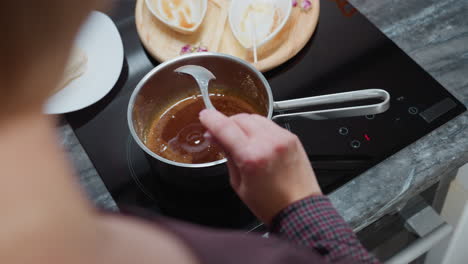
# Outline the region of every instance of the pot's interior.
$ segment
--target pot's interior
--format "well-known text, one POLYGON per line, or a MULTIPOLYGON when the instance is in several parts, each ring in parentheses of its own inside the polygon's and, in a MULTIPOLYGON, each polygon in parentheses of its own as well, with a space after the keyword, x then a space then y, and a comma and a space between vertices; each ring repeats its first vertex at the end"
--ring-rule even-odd
POLYGON ((266 116, 270 115, 272 110, 269 104, 269 96, 268 89, 263 80, 257 72, 236 59, 222 55, 210 54, 201 54, 197 55, 181 58, 162 65, 153 72, 140 89, 135 97, 132 113, 132 121, 135 131, 141 142, 146 145, 146 140, 148 129, 154 119, 175 103, 182 99, 196 94, 200 94, 198 87, 194 79, 190 76, 173 72, 175 69, 181 66, 190 64, 203 66, 209 70, 216 76, 216 80, 210 80, 209 91, 238 97, 253 106, 259 114, 266 116))

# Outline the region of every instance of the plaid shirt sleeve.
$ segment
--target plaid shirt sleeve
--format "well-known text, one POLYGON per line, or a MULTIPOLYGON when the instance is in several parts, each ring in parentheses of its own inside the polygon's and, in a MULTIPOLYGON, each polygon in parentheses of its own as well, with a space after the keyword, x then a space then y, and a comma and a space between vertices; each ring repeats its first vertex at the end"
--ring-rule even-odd
POLYGON ((289 206, 279 213, 273 221, 270 231, 275 234, 297 244, 313 248, 330 262, 339 261, 345 259, 351 260, 356 263, 370 263, 375 264, 380 262, 363 247, 350 227, 338 213, 326 196, 311 196, 295 203, 289 206))

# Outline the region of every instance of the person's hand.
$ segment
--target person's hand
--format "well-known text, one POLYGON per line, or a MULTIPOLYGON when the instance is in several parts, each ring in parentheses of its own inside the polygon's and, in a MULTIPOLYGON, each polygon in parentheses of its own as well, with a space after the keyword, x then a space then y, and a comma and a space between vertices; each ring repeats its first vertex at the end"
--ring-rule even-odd
POLYGON ((228 118, 221 113, 213 110, 203 110, 200 114, 200 121, 208 130, 207 136, 222 146, 227 155, 231 185, 239 196, 260 220, 267 224, 271 223, 273 217, 288 205, 311 195, 322 195, 321 191, 309 161, 300 141, 296 136, 267 119, 258 115, 240 114, 228 118))
POLYGON ((61 78, 67 58, 72 46, 74 37, 83 21, 100 0, 25 0, 21 1, 2 1, 0 5, 0 25, 2 25, 2 41, 0 41, 0 94, 0 121, 4 116, 8 117, 20 111, 37 111, 41 112, 42 105, 55 87, 61 78))

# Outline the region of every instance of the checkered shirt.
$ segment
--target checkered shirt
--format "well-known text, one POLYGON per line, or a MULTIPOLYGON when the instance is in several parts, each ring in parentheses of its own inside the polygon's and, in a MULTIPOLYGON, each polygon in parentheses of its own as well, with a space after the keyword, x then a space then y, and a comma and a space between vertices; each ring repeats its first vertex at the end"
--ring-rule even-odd
POLYGON ((294 243, 315 249, 320 254, 329 262, 334 262, 346 259, 353 261, 353 263, 381 263, 363 247, 350 227, 338 213, 326 196, 311 196, 295 203, 282 210, 275 218, 271 227, 271 233, 275 234, 294 243))

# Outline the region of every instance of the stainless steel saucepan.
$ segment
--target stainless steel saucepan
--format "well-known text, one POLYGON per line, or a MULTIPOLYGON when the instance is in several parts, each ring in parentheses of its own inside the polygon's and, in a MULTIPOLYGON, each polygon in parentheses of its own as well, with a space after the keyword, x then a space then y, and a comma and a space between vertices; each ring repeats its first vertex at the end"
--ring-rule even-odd
POLYGON ((390 96, 385 90, 377 89, 369 89, 356 91, 274 102, 270 86, 264 76, 250 64, 238 58, 224 54, 210 53, 197 53, 179 57, 161 64, 150 72, 139 82, 130 99, 127 115, 130 132, 137 144, 148 155, 151 162, 156 163, 159 171, 164 171, 167 167, 179 169, 178 175, 182 176, 168 175, 170 180, 187 181, 189 177, 196 181, 207 178, 212 178, 208 175, 220 173, 211 173, 207 169, 211 168, 222 167, 224 172, 226 159, 200 164, 189 164, 172 161, 160 156, 153 152, 145 145, 146 141, 147 131, 156 114, 162 111, 182 98, 195 94, 199 91, 196 82, 189 76, 177 74, 173 71, 182 65, 199 65, 209 69, 217 78, 210 82, 210 89, 221 93, 241 95, 242 99, 256 107, 260 114, 277 122, 287 121, 291 119, 302 118, 317 120, 377 114, 385 111, 389 108, 390 96), (367 99, 374 99, 377 103, 302 112, 290 112, 294 109, 315 107, 332 104, 357 103, 367 99))

